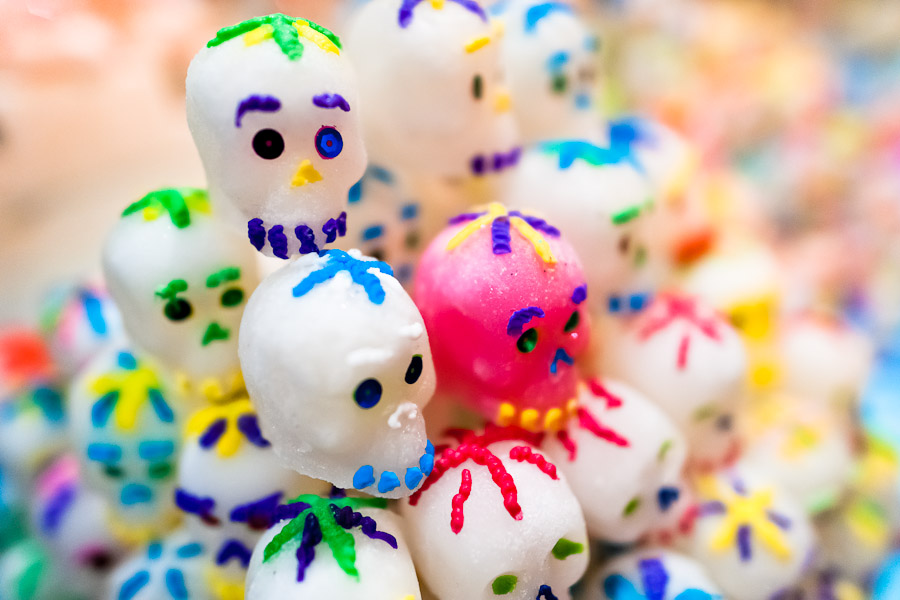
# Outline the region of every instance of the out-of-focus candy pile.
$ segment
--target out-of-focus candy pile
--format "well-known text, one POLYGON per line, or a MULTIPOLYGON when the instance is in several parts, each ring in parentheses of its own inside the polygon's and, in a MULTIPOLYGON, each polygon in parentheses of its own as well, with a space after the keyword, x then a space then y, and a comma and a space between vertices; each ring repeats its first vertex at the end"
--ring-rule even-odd
POLYGON ((682 0, 584 3, 534 0, 371 0, 338 4, 326 26, 275 12, 213 31, 186 71, 186 120, 207 177, 196 186, 140 190, 116 209, 122 215, 103 236, 102 277, 40 294, 40 320, 0 328, 0 600, 363 599, 808 600, 900 597, 900 116, 900 10, 872 2, 773 3, 682 0))

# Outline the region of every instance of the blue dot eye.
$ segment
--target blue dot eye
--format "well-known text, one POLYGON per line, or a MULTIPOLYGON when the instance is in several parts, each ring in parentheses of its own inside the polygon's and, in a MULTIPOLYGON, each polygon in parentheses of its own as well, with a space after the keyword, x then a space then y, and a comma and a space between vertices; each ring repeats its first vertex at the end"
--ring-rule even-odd
POLYGON ((336 157, 341 153, 343 146, 343 142, 342 137, 338 130, 333 127, 325 126, 320 129, 316 134, 315 143, 316 149, 320 156, 325 159, 332 159, 336 157))
POLYGON ((368 409, 377 405, 381 398, 382 394, 382 387, 380 383, 377 379, 371 378, 363 381, 358 385, 354 392, 354 400, 362 409, 368 409))

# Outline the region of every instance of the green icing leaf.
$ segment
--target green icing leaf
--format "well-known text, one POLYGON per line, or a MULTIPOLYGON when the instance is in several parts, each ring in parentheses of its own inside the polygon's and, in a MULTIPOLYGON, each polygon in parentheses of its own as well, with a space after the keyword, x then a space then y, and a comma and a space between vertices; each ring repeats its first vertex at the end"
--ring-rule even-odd
POLYGON ((495 595, 505 595, 514 591, 517 585, 517 577, 514 575, 501 575, 492 582, 492 590, 495 595))
POLYGON ((552 555, 559 560, 565 560, 568 556, 584 552, 584 545, 580 543, 574 542, 565 538, 560 538, 551 551, 552 555))
MULTIPOLYGON (((275 13, 266 16, 256 17, 218 31, 216 37, 207 43, 207 47, 214 47, 265 25, 272 26, 272 38, 284 55, 290 60, 297 60, 302 56, 304 47, 294 23, 299 19, 279 13, 275 13)), ((326 28, 311 21, 303 19, 308 23, 310 28, 324 35, 341 50, 342 47, 339 37, 326 28)))

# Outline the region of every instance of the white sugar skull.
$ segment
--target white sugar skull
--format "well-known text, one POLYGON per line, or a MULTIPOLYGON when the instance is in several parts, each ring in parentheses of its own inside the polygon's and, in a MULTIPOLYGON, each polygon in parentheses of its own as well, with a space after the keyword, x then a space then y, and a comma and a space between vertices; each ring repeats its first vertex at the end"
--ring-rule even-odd
POLYGON ((66 449, 68 440, 65 436, 66 426, 66 415, 63 397, 60 391, 50 385, 33 384, 22 387, 11 397, 0 400, 0 464, 25 481, 29 481, 57 455, 66 449))
POLYGON ((661 547, 652 547, 632 551, 601 566, 595 573, 588 577, 578 600, 722 600, 723 596, 717 585, 713 583, 703 566, 689 557, 661 547))
POLYGON ((44 542, 66 576, 68 586, 89 597, 97 597, 103 587, 108 573, 125 553, 125 548, 115 537, 108 524, 108 503, 97 493, 85 486, 80 476, 78 460, 74 455, 63 455, 40 474, 36 482, 32 502, 32 518, 33 528, 44 542))
POLYGON ((52 354, 61 371, 71 377, 112 340, 116 339, 122 332, 122 322, 120 313, 105 289, 94 283, 87 282, 82 284, 66 286, 54 290, 45 301, 41 314, 41 325, 45 335, 48 339, 52 354))
POLYGON ((188 123, 205 168, 212 201, 233 224, 243 227, 255 249, 280 258, 317 251, 346 233, 346 201, 348 189, 363 175, 366 159, 359 122, 359 105, 354 74, 336 34, 310 21, 275 14, 256 18, 222 29, 192 61, 186 79, 188 123))
POLYGON ((412 192, 401 174, 376 165, 369 165, 363 178, 351 188, 348 198, 348 223, 347 236, 337 245, 343 249, 358 248, 363 254, 388 263, 393 267, 396 278, 407 288, 411 282, 418 256, 424 248, 421 226, 420 203, 412 192))
POLYGON ((532 210, 558 227, 576 250, 584 265, 592 311, 597 314, 638 312, 648 304, 650 292, 647 249, 643 228, 644 217, 653 207, 653 196, 649 182, 629 160, 617 157, 609 150, 582 140, 572 139, 542 143, 524 153, 520 168, 515 171, 505 194, 505 202, 515 208, 532 210))
POLYGON ((179 459, 178 482, 175 498, 177 506, 189 515, 187 526, 194 536, 206 544, 217 567, 242 576, 248 565, 253 548, 262 533, 272 524, 275 512, 279 504, 303 491, 320 491, 325 484, 304 478, 278 464, 267 441, 262 437, 254 410, 249 400, 244 399, 200 409, 188 420, 186 441, 179 459))
POLYGON ((443 177, 479 177, 504 171, 518 162, 519 152, 513 116, 509 113, 510 99, 502 79, 500 55, 500 28, 493 26, 484 10, 474 0, 373 0, 359 10, 347 36, 347 47, 359 75, 360 95, 365 104, 363 116, 367 143, 373 157, 399 170, 443 177))
POLYGON ((758 475, 742 470, 704 476, 696 484, 698 506, 696 519, 689 540, 690 553, 707 568, 710 575, 730 600, 762 600, 771 598, 782 590, 798 583, 811 561, 815 545, 814 532, 804 510, 776 487, 762 483, 758 475))
POLYGON ((37 538, 26 538, 16 542, 0 555, 0 596, 5 600, 80 600, 79 596, 72 591, 64 577, 59 565, 37 538))
POLYGON ((71 383, 69 396, 70 424, 76 454, 82 465, 85 481, 105 497, 111 505, 111 522, 118 535, 123 535, 130 542, 142 539, 140 531, 143 527, 148 533, 163 531, 172 524, 175 516, 173 501, 177 455, 181 441, 180 429, 182 421, 181 408, 164 373, 148 359, 118 345, 94 359, 71 383))
POLYGON ((565 479, 535 448, 522 441, 504 441, 503 430, 490 430, 482 436, 468 436, 458 447, 444 450, 436 464, 435 471, 422 489, 400 506, 418 571, 425 585, 440 598, 492 599, 496 596, 521 600, 569 598, 569 589, 584 573, 588 560, 588 538, 580 507, 565 479), (492 442, 494 432, 501 441, 492 442))
POLYGON ((319 598, 339 598, 349 600, 421 600, 419 586, 409 549, 403 537, 399 517, 385 509, 385 500, 338 497, 327 498, 311 495, 301 495, 279 509, 280 521, 265 532, 254 550, 246 582, 246 600, 266 600, 273 598, 288 600, 311 600, 319 598))
POLYGON ((213 600, 224 597, 217 594, 216 582, 209 577, 210 559, 206 547, 184 531, 178 531, 166 538, 152 541, 137 551, 110 574, 105 600, 213 600))
POLYGON ((237 333, 246 299, 258 283, 255 256, 238 235, 211 215, 206 193, 202 190, 184 188, 156 190, 128 207, 107 238, 103 253, 104 272, 111 292, 121 310, 128 333, 139 346, 184 376, 198 389, 206 389, 214 395, 227 394, 239 369, 237 353, 237 333))
POLYGON ((386 264, 336 250, 299 259, 268 277, 251 297, 243 319, 240 337, 240 357, 247 388, 258 413, 262 432, 283 464, 309 476, 324 479, 341 488, 356 488, 375 495, 395 498, 410 495, 432 469, 433 449, 427 440, 421 411, 435 390, 435 376, 427 336, 421 315, 386 264))
POLYGON ((626 325, 625 332, 604 356, 607 373, 632 385, 660 407, 681 429, 688 441, 691 460, 702 466, 721 465, 736 456, 739 446, 735 420, 746 377, 746 359, 743 341, 730 324, 711 308, 689 296, 666 294, 655 299, 648 309, 626 325))
POLYGON ((580 395, 577 413, 570 419, 567 429, 546 440, 542 446, 567 479, 583 508, 590 536, 612 543, 631 543, 662 524, 680 496, 682 484, 681 473, 686 454, 686 445, 682 435, 674 424, 659 408, 637 391, 619 382, 594 380, 580 395), (602 467, 602 476, 597 475, 602 467))
POLYGON ((499 13, 497 17, 505 24, 502 42, 502 59, 513 101, 512 108, 524 142, 528 143, 563 138, 589 138, 599 142, 606 136, 602 121, 594 103, 598 40, 568 2, 525 1, 498 3, 499 13))

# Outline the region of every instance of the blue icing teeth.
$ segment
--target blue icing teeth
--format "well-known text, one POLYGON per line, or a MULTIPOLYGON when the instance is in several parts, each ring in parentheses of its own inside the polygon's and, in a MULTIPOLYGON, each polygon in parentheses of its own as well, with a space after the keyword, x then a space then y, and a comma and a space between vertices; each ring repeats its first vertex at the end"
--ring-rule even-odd
POLYGON ((414 467, 407 468, 405 479, 405 484, 410 490, 414 490, 419 484, 424 476, 420 468, 414 467))
POLYGON ((426 448, 426 453, 432 456, 434 455, 435 451, 433 444, 428 440, 427 439, 426 448))
POLYGON ((397 475, 391 471, 386 471, 382 473, 377 489, 381 493, 386 493, 400 486, 400 481, 397 475))
POLYGON ((358 469, 353 478, 353 485, 355 489, 364 489, 375 483, 374 470, 371 465, 364 465, 358 469))
POLYGON ((434 463, 434 458, 433 454, 425 454, 420 458, 419 463, 422 473, 426 476, 430 475, 433 469, 434 463))

